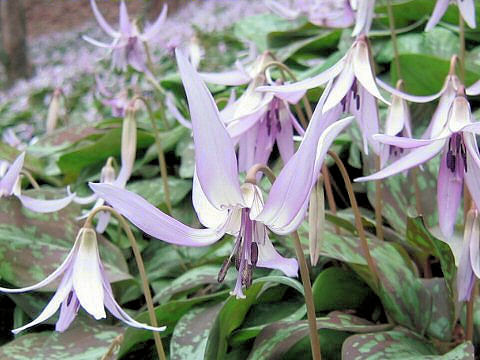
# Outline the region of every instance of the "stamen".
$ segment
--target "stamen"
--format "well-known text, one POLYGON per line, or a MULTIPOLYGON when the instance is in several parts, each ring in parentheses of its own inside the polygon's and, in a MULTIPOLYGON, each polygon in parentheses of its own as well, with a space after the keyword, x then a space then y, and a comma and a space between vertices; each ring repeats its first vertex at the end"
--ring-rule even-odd
POLYGON ((251 246, 250 251, 251 262, 254 267, 256 266, 258 259, 258 246, 256 242, 252 242, 251 246))
POLYGON ((360 110, 360 96, 358 93, 355 98, 356 102, 356 107, 357 111, 360 110))
POLYGON ((225 259, 224 263, 223 263, 217 278, 217 280, 220 284, 221 283, 223 282, 225 278, 229 268, 231 264, 231 257, 227 257, 229 258, 225 259))
POLYGON ((450 149, 447 153, 446 160, 446 164, 448 169, 450 169, 452 173, 455 172, 456 165, 455 162, 455 156, 454 156, 452 151, 450 149))
POLYGON ((73 296, 73 291, 70 291, 67 298, 67 308, 70 304, 73 296))

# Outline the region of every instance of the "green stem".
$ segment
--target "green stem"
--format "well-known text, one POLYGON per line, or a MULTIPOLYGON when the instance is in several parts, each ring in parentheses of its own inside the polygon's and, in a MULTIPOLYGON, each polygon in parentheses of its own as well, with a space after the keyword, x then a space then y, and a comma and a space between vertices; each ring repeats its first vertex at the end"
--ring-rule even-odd
POLYGON ((137 96, 134 100, 136 99, 140 100, 145 104, 152 126, 154 134, 158 157, 159 166, 162 179, 163 183, 165 197, 165 201, 168 211, 171 216, 172 212, 172 207, 171 202, 170 191, 168 181, 168 174, 167 167, 162 145, 158 128, 151 108, 149 102, 145 98, 137 96))
MULTIPOLYGON (((92 220, 97 213, 103 211, 108 211, 118 220, 125 232, 130 242, 132 248, 139 272, 143 287, 146 302, 151 323, 151 326, 158 327, 158 325, 149 284, 141 254, 135 238, 126 220, 120 214, 110 207, 106 206, 101 206, 92 210, 85 222, 85 227, 92 227, 92 220)), ((160 335, 157 331, 153 331, 153 334, 156 346, 158 356, 160 360, 166 360, 166 356, 163 347, 160 335)))
POLYGON ((391 36, 394 55, 394 61, 398 79, 402 79, 401 70, 399 60, 399 55, 397 38, 395 24, 394 15, 393 13, 392 2, 391 0, 387 0, 387 9, 389 21, 389 25, 391 36))
POLYGON ((21 170, 21 174, 25 176, 29 181, 33 188, 38 190, 40 187, 38 183, 34 178, 31 173, 27 170, 21 170))
MULTIPOLYGON (((317 330, 316 315, 310 278, 307 264, 298 234, 296 231, 292 233, 297 258, 299 263, 301 278, 305 292, 304 295, 307 312, 307 317, 309 325, 309 330, 312 355, 314 360, 321 360, 321 355, 320 344, 317 330)), ((256 164, 247 171, 246 182, 256 184, 256 174, 260 171, 264 173, 272 184, 273 184, 276 178, 272 170, 267 166, 263 164, 256 164)))

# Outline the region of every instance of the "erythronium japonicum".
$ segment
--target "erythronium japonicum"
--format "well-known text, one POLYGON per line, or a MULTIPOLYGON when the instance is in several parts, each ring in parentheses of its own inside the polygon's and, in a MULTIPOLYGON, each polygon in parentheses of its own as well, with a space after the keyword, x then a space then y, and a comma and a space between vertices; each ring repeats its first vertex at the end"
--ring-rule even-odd
MULTIPOLYGON (((220 118, 215 102, 207 88, 197 73, 181 52, 177 51, 177 60, 189 103, 195 149, 195 162, 196 168, 193 185, 193 204, 198 217, 206 229, 193 229, 168 216, 134 193, 105 184, 91 184, 92 189, 115 209, 144 231, 152 236, 176 245, 193 246, 205 246, 213 243, 227 233, 237 236, 232 254, 227 260, 219 275, 219 280, 223 280, 224 274, 234 258, 238 269, 237 281, 233 294, 240 298, 244 296, 242 287, 250 284, 252 277, 252 271, 255 266, 279 269, 288 276, 296 276, 298 269, 297 260, 282 257, 274 248, 268 236, 267 226, 256 219, 264 207, 261 191, 256 185, 249 183, 239 185, 238 168, 233 142, 220 118)), ((271 230, 286 233, 294 230, 287 231, 288 223, 272 223, 271 230)), ((282 212, 289 208, 288 204, 275 210, 282 212)), ((303 176, 300 171, 296 177, 303 176)), ((273 200, 269 197, 267 204, 273 200)))
POLYGON ((40 213, 47 213, 59 211, 69 205, 74 198, 76 194, 70 194, 64 198, 52 200, 37 199, 21 194, 21 180, 20 176, 24 161, 25 153, 21 153, 13 163, 9 167, 0 180, 0 197, 15 196, 19 199, 24 207, 32 211, 40 213))
POLYGON ((138 71, 143 73, 146 69, 146 55, 144 45, 156 37, 162 29, 162 27, 167 15, 167 6, 165 5, 160 15, 152 25, 146 27, 145 31, 141 34, 135 22, 131 22, 128 15, 127 8, 123 0, 120 2, 119 21, 119 30, 114 30, 108 23, 100 12, 95 1, 96 0, 89 0, 96 19, 100 26, 113 40, 110 44, 100 42, 87 36, 83 36, 83 39, 96 46, 108 49, 112 52, 112 65, 116 68, 125 71, 128 64, 138 71))
POLYGON ((63 262, 57 269, 41 282, 28 287, 17 289, 0 288, 0 292, 11 293, 20 293, 39 289, 51 283, 62 276, 60 283, 54 295, 38 317, 31 322, 19 328, 12 330, 15 334, 45 321, 55 314, 60 307, 60 313, 59 318, 56 324, 56 330, 62 332, 68 329, 78 313, 80 306, 97 320, 106 318, 105 306, 113 316, 130 326, 155 331, 163 331, 165 327, 156 328, 137 322, 126 313, 114 299, 112 289, 99 255, 96 233, 93 229, 86 227, 80 229, 72 249, 63 262))
POLYGON ((461 249, 461 254, 458 260, 457 282, 458 300, 461 301, 468 301, 471 299, 473 287, 475 281, 475 277, 480 278, 480 221, 479 214, 477 209, 472 209, 468 211, 465 223, 463 243, 461 249))
POLYGON ((383 143, 406 149, 412 149, 405 156, 372 175, 356 179, 356 181, 363 181, 383 179, 424 163, 438 154, 442 153, 437 185, 437 201, 439 216, 439 226, 444 236, 448 238, 453 234, 456 217, 461 200, 464 182, 465 183, 477 207, 480 205, 480 157, 476 143, 475 134, 480 133, 480 123, 473 122, 469 104, 465 96, 465 89, 461 85, 449 107, 442 105, 442 99, 436 113, 436 118, 430 125, 427 138, 421 139, 415 139, 377 134, 376 138, 383 143))
POLYGON ((330 121, 336 121, 342 112, 348 112, 355 116, 364 140, 364 152, 368 154, 368 143, 375 153, 379 154, 379 143, 371 137, 378 132, 378 111, 375 97, 387 103, 380 93, 376 83, 371 57, 371 52, 367 38, 363 35, 358 37, 344 57, 327 70, 313 77, 294 83, 284 85, 259 87, 256 91, 270 91, 282 96, 286 96, 326 84, 328 84, 322 96, 323 100, 320 111, 324 114, 332 110, 339 115, 330 121))
POLYGON ((476 28, 475 7, 474 0, 437 0, 435 7, 431 16, 426 26, 425 31, 429 31, 435 26, 436 26, 445 13, 450 3, 457 3, 460 13, 460 14, 468 25, 472 29, 476 28))

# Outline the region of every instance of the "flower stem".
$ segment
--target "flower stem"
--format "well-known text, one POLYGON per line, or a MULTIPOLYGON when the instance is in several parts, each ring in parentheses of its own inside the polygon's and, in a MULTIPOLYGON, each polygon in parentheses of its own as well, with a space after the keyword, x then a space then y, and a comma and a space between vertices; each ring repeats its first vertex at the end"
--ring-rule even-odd
POLYGON ((313 295, 309 273, 306 261, 299 236, 297 231, 292 233, 297 258, 299 262, 301 278, 305 292, 305 300, 307 311, 307 315, 309 326, 310 340, 311 344, 312 356, 314 360, 320 360, 321 358, 320 344, 317 330, 316 315, 313 298, 313 295))
POLYGON ((391 0, 387 0, 387 9, 389 21, 389 25, 392 42, 394 57, 395 68, 397 73, 397 78, 402 80, 401 71, 399 60, 399 55, 397 38, 396 34, 395 23, 392 5, 392 1, 391 0))
POLYGON ((459 24, 460 46, 459 54, 460 70, 460 78, 463 84, 465 81, 465 59, 466 55, 465 40, 465 27, 464 20, 461 14, 459 14, 459 24))
POLYGON ((476 283, 476 277, 474 277, 474 283, 472 288, 472 292, 469 301, 467 302, 466 325, 466 340, 469 341, 473 341, 474 323, 474 307, 477 284, 476 283))
POLYGON ((378 288, 379 284, 379 275, 370 252, 369 249, 368 244, 363 226, 361 216, 356 199, 352 184, 349 178, 348 173, 342 161, 337 154, 331 151, 328 151, 328 154, 332 157, 339 169, 343 178, 347 191, 352 208, 355 218, 355 224, 360 240, 360 244, 365 257, 369 268, 373 278, 374 287, 378 288))
POLYGON ((154 134, 158 157, 159 166, 163 184, 164 191, 165 201, 168 211, 171 216, 172 212, 172 207, 171 202, 170 191, 168 181, 168 174, 167 167, 162 145, 158 128, 155 120, 153 114, 152 110, 149 103, 145 98, 141 97, 134 98, 140 100, 145 104, 152 126, 154 134))
MULTIPOLYGON (((135 238, 126 220, 117 212, 113 208, 106 206, 101 206, 91 211, 85 222, 85 227, 92 227, 91 224, 94 217, 98 212, 107 211, 111 213, 118 220, 125 232, 130 242, 132 248, 139 272, 143 287, 146 302, 151 323, 152 326, 157 327, 158 325, 149 284, 141 254, 135 238)), ((156 346, 158 356, 160 360, 166 360, 166 356, 163 347, 160 335, 157 331, 153 331, 153 334, 156 346)))
MULTIPOLYGON (((337 210, 336 203, 334 197, 331 184, 330 174, 328 168, 325 163, 322 166, 322 173, 324 180, 324 184, 328 202, 330 210, 335 216, 337 212, 337 210)), ((340 234, 340 230, 339 226, 335 224, 335 232, 337 235, 340 234)))
POLYGON ((26 170, 22 169, 21 172, 21 174, 25 176, 28 180, 34 189, 38 190, 40 187, 38 183, 34 178, 30 172, 26 170))
MULTIPOLYGON (((307 263, 303 251, 298 233, 296 231, 292 233, 292 235, 294 241, 295 251, 299 264, 301 277, 305 292, 304 295, 307 311, 307 315, 309 326, 310 337, 312 356, 314 360, 321 360, 320 344, 317 330, 316 315, 313 298, 313 294, 311 284, 307 263)), ((256 185, 256 174, 260 171, 264 173, 272 184, 276 178, 274 174, 270 168, 263 164, 254 164, 248 171, 245 181, 256 185)))
MULTIPOLYGON (((382 220, 382 206, 383 208, 382 199, 382 180, 375 180, 375 210, 376 230, 376 234, 379 239, 382 240, 384 239, 383 225, 382 220)), ((380 157, 376 155, 375 160, 376 170, 379 171, 380 169, 380 157)))

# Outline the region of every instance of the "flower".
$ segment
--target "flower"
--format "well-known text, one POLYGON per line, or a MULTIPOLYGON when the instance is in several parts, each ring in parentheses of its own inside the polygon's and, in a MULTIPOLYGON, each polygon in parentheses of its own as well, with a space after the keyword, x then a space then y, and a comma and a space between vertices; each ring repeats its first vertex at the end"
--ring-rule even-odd
POLYGON ((119 20, 119 30, 117 31, 110 26, 100 12, 96 4, 95 0, 89 0, 96 19, 100 26, 114 40, 109 44, 100 42, 87 36, 83 36, 83 39, 96 46, 109 49, 112 53, 112 65, 117 69, 125 71, 129 64, 136 70, 140 72, 146 71, 146 55, 143 46, 157 36, 160 32, 167 15, 167 6, 165 5, 160 15, 152 25, 147 27, 143 33, 139 32, 137 25, 129 20, 127 8, 123 0, 120 3, 119 20))
POLYGON ((322 107, 320 111, 324 114, 335 108, 340 110, 335 112, 339 115, 343 112, 348 112, 354 115, 363 136, 364 152, 368 154, 368 144, 370 144, 377 155, 380 151, 378 142, 372 136, 378 132, 378 111, 375 97, 387 103, 380 93, 376 83, 371 58, 371 51, 366 37, 362 35, 358 37, 344 57, 327 70, 313 77, 295 83, 276 86, 259 86, 256 91, 270 91, 282 96, 287 96, 328 83, 322 97, 322 107))
POLYGON ((480 247, 480 221, 478 211, 477 209, 472 209, 468 211, 464 230, 464 235, 458 267, 457 276, 457 281, 458 301, 469 301, 471 297, 474 283, 475 276, 480 279, 480 255, 479 251, 480 247))
POLYGON ((38 283, 28 287, 17 289, 0 288, 0 292, 13 293, 20 293, 35 290, 51 283, 62 275, 63 276, 55 294, 38 317, 30 323, 11 331, 15 334, 49 319, 60 307, 60 315, 56 325, 56 331, 62 332, 68 329, 76 316, 80 306, 96 319, 106 318, 105 307, 109 310, 112 315, 130 326, 155 331, 163 331, 166 327, 156 328, 137 322, 126 313, 114 299, 112 290, 99 255, 97 239, 95 231, 90 228, 81 228, 72 249, 59 267, 45 279, 38 283))
POLYGON ((266 3, 271 10, 277 14, 290 20, 295 19, 302 15, 306 15, 309 21, 315 25, 333 28, 345 28, 351 26, 354 22, 354 18, 355 16, 350 4, 349 0, 340 1, 336 0, 307 0, 295 1, 293 8, 283 5, 277 1, 271 0, 267 0, 266 3))
POLYGON ((362 34, 367 35, 370 29, 373 20, 375 7, 375 0, 350 0, 351 6, 354 11, 355 9, 355 26, 352 33, 354 37, 362 34))
POLYGON ((429 31, 436 26, 446 11, 450 3, 456 2, 459 9, 461 15, 465 21, 472 29, 476 28, 475 7, 474 0, 437 0, 435 7, 431 16, 426 26, 425 31, 429 31))
POLYGON ((52 200, 35 199, 21 194, 21 188, 20 175, 24 162, 25 154, 23 151, 9 167, 5 174, 3 176, 0 181, 0 197, 11 196, 16 196, 21 202, 23 206, 32 211, 40 213, 49 213, 58 211, 69 205, 75 196, 75 194, 69 194, 65 198, 52 200))
MULTIPOLYGON (((381 142, 403 148, 412 149, 410 153, 376 173, 369 176, 356 179, 356 181, 365 181, 382 179, 422 164, 442 152, 437 185, 437 201, 439 216, 439 224, 443 235, 448 238, 453 234, 455 221, 462 194, 464 181, 468 188, 477 207, 480 205, 480 157, 476 143, 475 134, 480 133, 480 123, 472 121, 470 106, 465 96, 465 89, 460 85, 455 97, 449 107, 445 106, 441 100, 435 113, 436 118, 427 130, 428 138, 420 139, 413 139, 384 135, 374 136, 381 142)), ((446 102, 444 94, 442 99, 446 102)))
POLYGON ((111 107, 112 116, 117 117, 125 117, 126 109, 130 103, 128 95, 128 90, 124 89, 115 94, 109 91, 103 82, 97 74, 95 77, 97 91, 100 96, 102 96, 101 102, 106 106, 111 107))

